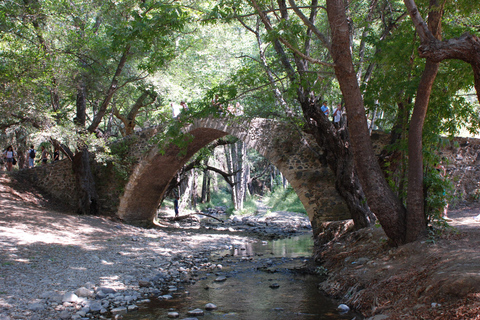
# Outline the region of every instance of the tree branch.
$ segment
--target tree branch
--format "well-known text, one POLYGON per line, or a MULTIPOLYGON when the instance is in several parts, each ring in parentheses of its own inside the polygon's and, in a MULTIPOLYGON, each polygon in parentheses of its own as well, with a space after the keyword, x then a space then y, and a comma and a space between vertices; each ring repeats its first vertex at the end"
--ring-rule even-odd
POLYGON ((294 0, 289 0, 290 5, 291 5, 293 10, 296 14, 304 23, 318 38, 323 44, 326 48, 330 50, 330 43, 324 34, 320 32, 312 22, 305 16, 297 5, 296 5, 294 0))
MULTIPOLYGON (((300 57, 312 63, 326 66, 330 67, 334 67, 334 64, 319 60, 313 58, 306 55, 300 51, 288 42, 288 41, 281 37, 277 37, 278 40, 300 57)), ((267 16, 266 16, 264 11, 262 11, 258 4, 255 0, 251 0, 254 7, 257 11, 259 15, 267 30, 268 31, 273 31, 273 28, 267 16)))

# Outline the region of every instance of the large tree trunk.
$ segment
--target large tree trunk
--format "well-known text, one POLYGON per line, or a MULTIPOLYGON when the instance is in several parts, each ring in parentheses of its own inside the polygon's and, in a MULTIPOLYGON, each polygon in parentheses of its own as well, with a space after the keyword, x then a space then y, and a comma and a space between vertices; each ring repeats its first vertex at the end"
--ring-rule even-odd
POLYGON ((347 128, 341 128, 337 130, 320 109, 316 100, 312 101, 301 101, 305 116, 305 118, 314 120, 309 123, 309 128, 314 131, 314 136, 319 144, 324 146, 326 156, 325 160, 335 175, 335 188, 345 201, 353 219, 356 229, 367 227, 373 224, 376 219, 370 210, 365 200, 365 195, 363 191, 355 169, 353 156, 348 146, 348 135, 344 132, 341 132, 347 128))
POLYGON ((89 155, 88 149, 85 148, 78 152, 77 152, 73 158, 72 166, 76 179, 77 190, 79 197, 79 201, 77 207, 77 212, 80 214, 91 214, 93 215, 98 213, 98 197, 96 191, 95 184, 90 166, 89 155))
POLYGON ((348 116, 348 127, 355 160, 356 169, 371 210, 375 213, 388 237, 397 245, 404 243, 406 234, 405 221, 405 208, 389 187, 376 158, 370 139, 363 101, 351 57, 349 31, 344 2, 340 0, 327 0, 327 13, 332 33, 331 55, 335 64, 334 69, 343 95, 348 116))
MULTIPOLYGON (((426 230, 426 219, 424 209, 423 176, 423 149, 422 138, 423 127, 428 107, 429 100, 434 81, 438 72, 439 67, 439 63, 427 59, 425 67, 418 88, 413 112, 410 124, 408 143, 408 176, 407 199, 407 217, 406 215, 407 226, 406 241, 409 242, 416 240, 420 234, 426 230)), ((429 29, 436 38, 440 40, 441 34, 441 20, 443 8, 436 0, 430 0, 430 10, 428 23, 429 29)))

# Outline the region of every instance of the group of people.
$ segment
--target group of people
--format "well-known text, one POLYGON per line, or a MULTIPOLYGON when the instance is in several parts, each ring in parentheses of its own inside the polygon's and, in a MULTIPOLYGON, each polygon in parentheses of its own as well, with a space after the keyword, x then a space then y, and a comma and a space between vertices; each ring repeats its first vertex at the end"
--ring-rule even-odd
MULTIPOLYGON (((4 150, 3 155, 6 165, 6 170, 11 171, 13 167, 17 162, 16 157, 17 159, 18 155, 14 150, 11 145, 4 150)), ((27 161, 29 169, 35 166, 35 160, 37 151, 32 144, 26 154, 28 161, 27 161)), ((41 156, 38 161, 43 165, 47 165, 49 157, 49 153, 47 149, 42 144, 41 149, 41 156)), ((52 159, 54 163, 59 160, 59 152, 58 148, 55 148, 52 159)))
MULTIPOLYGON (((336 128, 340 128, 343 124, 343 109, 341 103, 338 103, 335 109, 332 114, 333 120, 333 124, 334 124, 336 128)), ((330 114, 330 110, 328 106, 326 101, 324 101, 320 109, 328 118, 330 114)))

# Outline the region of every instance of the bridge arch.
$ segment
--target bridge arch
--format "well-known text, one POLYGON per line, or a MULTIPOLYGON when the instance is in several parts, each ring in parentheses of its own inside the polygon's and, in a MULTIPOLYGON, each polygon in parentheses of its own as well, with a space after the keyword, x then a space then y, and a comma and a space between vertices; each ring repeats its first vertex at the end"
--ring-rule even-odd
POLYGON ((241 121, 229 121, 225 118, 206 118, 194 120, 193 124, 184 128, 184 132, 191 134, 193 138, 183 156, 179 156, 180 149, 172 144, 163 154, 159 152, 158 147, 154 147, 145 154, 134 168, 127 183, 123 194, 120 199, 117 215, 125 221, 133 223, 153 221, 159 204, 176 172, 196 153, 211 142, 227 135, 233 135, 245 142, 247 148, 252 148, 256 150, 278 168, 287 179, 299 197, 307 212, 314 229, 323 221, 349 219, 349 213, 345 203, 335 190, 333 173, 326 165, 320 162, 322 151, 314 141, 307 136, 301 135, 293 125, 268 119, 257 119, 241 121))

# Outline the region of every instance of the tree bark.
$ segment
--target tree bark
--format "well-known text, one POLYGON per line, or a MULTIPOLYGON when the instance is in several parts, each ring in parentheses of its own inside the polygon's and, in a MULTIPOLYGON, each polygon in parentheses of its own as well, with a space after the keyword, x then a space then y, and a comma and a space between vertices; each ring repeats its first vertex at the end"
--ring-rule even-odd
POLYGON ((389 187, 375 156, 368 131, 363 101, 351 57, 349 31, 344 2, 340 0, 327 0, 327 14, 332 33, 332 40, 331 53, 335 65, 334 70, 343 95, 348 116, 348 128, 357 172, 371 210, 375 213, 388 237, 397 245, 404 244, 406 235, 405 226, 405 208, 389 187))
MULTIPOLYGON (((411 242, 416 240, 426 229, 426 219, 424 209, 423 174, 423 148, 422 137, 423 127, 428 107, 429 100, 434 81, 438 72, 440 63, 427 59, 423 73, 418 88, 409 130, 408 145, 408 175, 407 198, 407 207, 406 224, 407 222, 406 242, 411 242)), ((429 29, 436 39, 440 40, 441 34, 441 20, 443 8, 438 2, 438 0, 430 0, 430 9, 428 24, 429 29)))
POLYGON ((85 148, 78 152, 77 152, 73 158, 72 167, 75 175, 77 188, 79 199, 77 207, 77 212, 80 214, 89 214, 93 215, 98 213, 98 197, 96 191, 95 184, 92 173, 89 160, 89 153, 87 148, 85 148))
POLYGON ((84 128, 86 123, 86 100, 87 102, 85 85, 82 79, 80 82, 78 85, 77 89, 76 106, 76 117, 74 120, 75 123, 82 128, 84 128))

